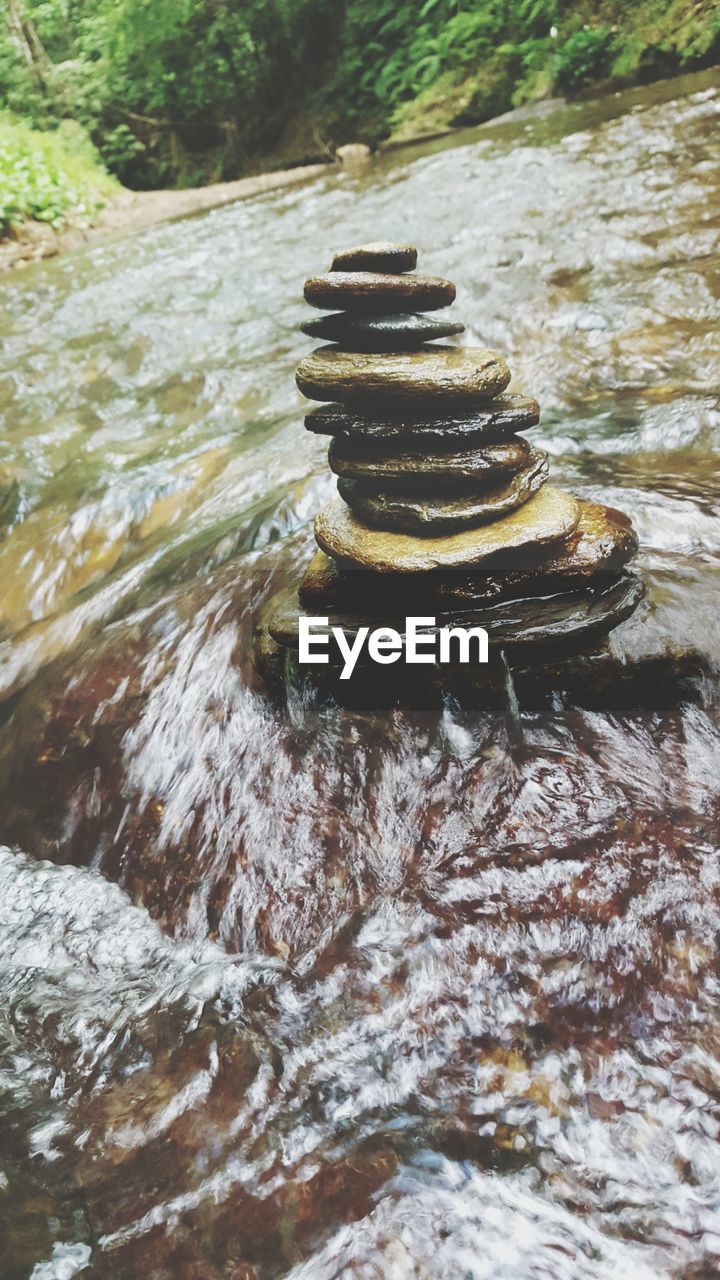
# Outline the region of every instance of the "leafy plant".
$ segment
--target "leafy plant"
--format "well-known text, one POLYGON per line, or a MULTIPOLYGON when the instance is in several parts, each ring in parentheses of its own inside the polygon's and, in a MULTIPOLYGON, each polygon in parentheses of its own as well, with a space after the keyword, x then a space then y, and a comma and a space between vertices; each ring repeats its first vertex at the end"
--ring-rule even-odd
POLYGON ((423 119, 438 125, 460 119, 469 123, 546 93, 575 94, 599 79, 637 80, 701 65, 720 56, 720 6, 713 0, 596 0, 325 0, 64 0, 6 0, 0 11, 0 105, 45 131, 67 117, 81 122, 111 169, 134 187, 235 177, 279 149, 285 131, 341 142, 379 140, 406 123, 421 129, 423 119))
POLYGON ((25 218, 32 218, 58 228, 71 214, 75 220, 91 222, 116 184, 102 169, 89 141, 77 124, 68 121, 54 133, 42 133, 31 130, 7 117, 0 117, 0 234, 6 234, 25 218))
POLYGON ((609 71, 613 56, 614 36, 606 25, 595 28, 584 27, 571 35, 558 51, 555 66, 555 78, 559 87, 569 93, 575 92, 589 81, 603 77, 609 71))

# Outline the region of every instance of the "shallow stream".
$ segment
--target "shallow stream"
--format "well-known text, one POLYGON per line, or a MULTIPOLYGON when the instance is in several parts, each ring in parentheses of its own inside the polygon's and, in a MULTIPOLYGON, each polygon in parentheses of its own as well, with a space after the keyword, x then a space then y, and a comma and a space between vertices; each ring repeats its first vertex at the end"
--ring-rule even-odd
POLYGON ((710 73, 569 108, 555 107, 387 157, 363 177, 328 177, 32 267, 2 282, 0 384, 0 866, 0 1213, 4 1280, 69 1280, 76 1274, 123 1280, 657 1280, 714 1277, 720 1269, 720 732, 717 673, 720 657, 720 185, 718 77, 710 73), (298 333, 304 276, 325 268, 333 248, 382 237, 418 243, 422 269, 456 280, 464 342, 498 347, 509 359, 516 389, 538 397, 544 413, 532 439, 550 451, 554 482, 625 509, 638 529, 648 598, 614 642, 625 664, 669 656, 670 677, 634 696, 532 698, 512 688, 501 707, 449 692, 437 706, 352 709, 294 687, 280 703, 253 673, 248 643, 259 604, 310 556, 312 514, 333 491, 322 440, 304 431, 293 371, 308 342, 298 333))

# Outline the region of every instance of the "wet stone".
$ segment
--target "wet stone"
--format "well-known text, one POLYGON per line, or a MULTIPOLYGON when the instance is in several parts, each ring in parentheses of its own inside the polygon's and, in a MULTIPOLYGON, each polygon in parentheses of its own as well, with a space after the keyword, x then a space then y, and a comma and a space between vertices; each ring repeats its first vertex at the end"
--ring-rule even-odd
POLYGON ((439 346, 412 353, 373 354, 344 351, 336 347, 318 348, 300 362, 295 380, 302 393, 312 399, 357 403, 378 402, 426 402, 440 398, 445 403, 475 403, 486 400, 503 391, 510 381, 510 372, 504 360, 494 351, 483 349, 463 349, 439 346))
POLYGON ((436 536, 419 536, 398 532, 374 529, 353 515, 341 498, 332 501, 315 519, 315 535, 319 546, 331 556, 346 564, 374 569, 381 573, 417 573, 439 568, 451 568, 478 563, 489 556, 521 548, 556 542, 574 531, 579 517, 578 503, 573 496, 546 484, 522 507, 508 515, 489 524, 451 534, 436 536))
POLYGON ((307 280, 304 287, 304 299, 312 306, 323 310, 380 313, 397 313, 438 310, 451 304, 455 298, 456 291, 453 282, 437 277, 367 272, 351 272, 333 271, 307 280))
POLYGON ((616 576, 637 552, 638 541, 629 518, 616 509, 580 500, 578 526, 563 542, 533 551, 529 549, 490 558, 473 569, 439 570, 423 575, 421 588, 413 574, 378 574, 366 569, 343 568, 322 551, 316 552, 305 573, 300 589, 301 604, 308 609, 353 607, 357 609, 398 608, 407 611, 415 608, 421 589, 423 606, 436 611, 472 607, 476 604, 552 590, 572 590, 616 576))
POLYGON ((428 411, 422 406, 398 409, 397 405, 373 405, 370 412, 360 412, 351 406, 337 403, 323 404, 310 411, 305 418, 305 427, 313 433, 349 437, 358 448, 366 445, 371 451, 378 443, 420 453, 426 449, 447 450, 461 449, 480 442, 500 440, 519 431, 530 429, 538 423, 540 412, 537 400, 521 395, 500 395, 495 398, 460 409, 456 406, 449 410, 441 400, 428 411))
MULTIPOLYGON (((625 572, 600 584, 582 590, 550 593, 486 604, 483 608, 435 614, 435 625, 422 629, 429 635, 437 636, 442 627, 481 627, 487 631, 489 645, 515 651, 528 648, 549 649, 606 634, 633 613, 643 597, 643 585, 634 573, 625 572)), ((298 619, 306 615, 296 592, 290 590, 272 599, 263 617, 269 636, 279 645, 286 648, 298 648, 298 619)), ((407 624, 406 615, 375 612, 371 614, 337 610, 328 612, 328 625, 314 624, 313 635, 332 637, 332 627, 340 628, 351 641, 362 628, 393 628, 405 640, 407 624)), ((421 589, 418 609, 426 607, 421 589)))
POLYGON ((493 521, 525 504, 546 482, 548 477, 547 454, 533 449, 527 463, 522 469, 490 488, 475 488, 469 493, 443 495, 435 493, 425 495, 380 491, 375 486, 358 481, 342 478, 338 482, 338 490, 341 497, 361 520, 378 528, 418 532, 457 529, 493 521))
POLYGON ((356 271, 402 273, 414 270, 417 264, 418 250, 411 245, 400 243, 379 241, 365 244, 335 253, 332 260, 331 271, 356 272, 356 271))
POLYGON ((517 471, 528 462, 532 449, 527 441, 519 437, 455 451, 389 451, 379 442, 371 452, 351 436, 339 435, 331 441, 328 454, 329 467, 338 476, 365 482, 378 481, 388 489, 395 487, 405 491, 427 486, 430 477, 436 489, 460 488, 517 471))
POLYGON ((427 342, 460 334, 466 328, 462 323, 438 319, 417 313, 368 316, 340 312, 335 314, 315 318, 300 324, 301 331, 308 336, 337 343, 346 350, 375 352, 415 350, 427 342))

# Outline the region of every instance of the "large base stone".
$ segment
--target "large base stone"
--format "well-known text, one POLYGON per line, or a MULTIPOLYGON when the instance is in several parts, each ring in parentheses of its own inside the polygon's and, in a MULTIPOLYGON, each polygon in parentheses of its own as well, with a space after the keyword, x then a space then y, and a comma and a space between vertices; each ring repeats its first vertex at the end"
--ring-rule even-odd
MULTIPOLYGON (((481 666, 381 667, 370 664, 357 667, 350 680, 341 681, 339 666, 312 668, 299 665, 296 652, 275 642, 263 624, 256 631, 254 649, 256 669, 268 688, 280 694, 305 682, 335 702, 367 712, 388 707, 444 706, 449 693, 466 705, 494 706, 515 716, 515 701, 524 709, 557 703, 558 698, 607 713, 613 708, 625 716, 632 706, 673 707, 683 701, 700 701, 711 670, 702 653, 692 650, 644 654, 628 662, 614 651, 613 644, 604 638, 551 655, 538 652, 531 660, 526 652, 507 655, 500 650, 491 652, 489 663, 481 666)), ((625 626, 621 623, 614 635, 622 635, 625 626)))
POLYGON ((334 500, 315 519, 315 534, 318 545, 331 556, 345 564, 375 570, 381 573, 417 573, 440 568, 457 568, 478 563, 489 557, 555 542, 570 535, 578 525, 579 507, 573 496, 546 484, 542 489, 518 510, 490 524, 451 534, 426 537, 374 529, 356 518, 341 499, 334 500))
MULTIPOLYGON (((504 556, 511 566, 504 569, 493 557, 474 567, 451 570, 435 570, 422 576, 422 605, 435 612, 471 608, 490 601, 528 595, 548 589, 568 590, 616 575, 636 555, 638 541, 629 518, 615 508, 580 500, 577 530, 562 542, 534 550, 527 548, 504 556)), ((344 568, 323 551, 318 551, 309 564, 300 587, 301 604, 311 612, 328 608, 367 610, 394 608, 409 612, 416 608, 419 588, 415 574, 381 574, 359 568, 344 568)))
MULTIPOLYGON (((482 628, 487 632, 489 646, 512 652, 523 650, 549 650, 607 633, 633 613, 643 596, 642 583, 636 575, 626 572, 607 582, 578 591, 564 592, 492 603, 473 610, 435 615, 436 625, 422 629, 435 638, 443 627, 482 628)), ((282 593, 271 601, 263 615, 270 637, 282 646, 295 649, 299 643, 298 627, 300 618, 309 616, 300 604, 296 591, 282 593)), ((351 642, 362 628, 376 629, 390 627, 405 640, 407 624, 407 616, 376 612, 371 615, 328 610, 326 625, 315 624, 314 633, 332 638, 332 627, 341 629, 347 639, 351 642)), ((420 591, 415 616, 426 616, 427 607, 420 591)), ((404 665, 402 654, 394 665, 404 665)))

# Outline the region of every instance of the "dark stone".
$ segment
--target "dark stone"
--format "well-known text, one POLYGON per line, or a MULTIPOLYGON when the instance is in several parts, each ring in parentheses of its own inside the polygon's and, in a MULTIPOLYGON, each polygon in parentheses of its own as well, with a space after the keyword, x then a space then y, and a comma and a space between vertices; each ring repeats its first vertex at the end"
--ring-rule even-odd
POLYGON ((344 564, 373 569, 380 573, 415 573, 444 568, 449 569, 476 564, 491 556, 558 541, 575 531, 579 517, 579 505, 572 495, 545 484, 528 502, 508 515, 491 523, 451 534, 421 536, 372 528, 355 516, 341 499, 335 499, 316 517, 314 525, 316 540, 321 548, 344 564))
POLYGON ((371 452, 358 446, 354 438, 340 435, 331 440, 328 455, 329 464, 335 475, 367 483, 378 481, 385 490, 415 491, 421 488, 426 491, 431 482, 436 493, 444 488, 461 489, 500 478, 520 469, 528 462, 532 452, 530 444, 522 437, 511 437, 508 441, 494 442, 454 452, 444 451, 406 452, 388 451, 380 446, 371 452))
POLYGON ((405 666, 358 663, 350 680, 340 681, 340 666, 307 667, 298 663, 296 651, 279 645, 268 636, 259 649, 255 666, 269 688, 286 691, 306 680, 339 705, 357 709, 365 716, 396 706, 444 708, 449 690, 462 699, 463 706, 501 711, 507 707, 509 673, 515 694, 523 709, 550 709, 560 698, 606 714, 611 710, 626 716, 628 707, 676 708, 679 702, 702 702, 702 684, 711 678, 710 664, 698 651, 642 656, 629 663, 611 649, 614 639, 623 635, 626 626, 619 622, 612 637, 583 638, 554 645, 549 649, 523 647, 514 652, 490 647, 490 661, 484 665, 405 666), (267 664, 263 655, 270 644, 276 659, 267 664))
POLYGON ((360 448, 367 443, 368 451, 373 451, 378 443, 408 451, 441 450, 456 450, 483 442, 503 439, 510 435, 537 425, 540 412, 538 403, 533 398, 517 395, 502 395, 469 408, 449 410, 439 401, 436 408, 417 412, 392 406, 376 405, 369 414, 339 403, 324 404, 313 409, 305 416, 305 428, 317 434, 344 435, 352 438, 353 446, 360 448))
POLYGON ((339 494, 357 516, 368 524, 382 528, 412 532, 452 530, 493 521, 526 503, 548 480, 547 454, 533 448, 526 466, 488 488, 475 486, 471 492, 450 495, 403 493, 392 491, 380 491, 372 484, 341 478, 338 482, 339 494))
POLYGON ((414 270, 417 264, 417 248, 407 244, 388 242, 372 242, 335 253, 332 260, 331 271, 355 272, 359 271, 387 273, 402 273, 414 270))
POLYGON ((373 354, 343 351, 337 345, 318 348, 302 360, 296 372, 297 386, 308 398, 331 401, 336 399, 353 403, 382 402, 428 402, 438 398, 446 402, 463 402, 472 404, 485 401, 505 389, 510 380, 510 372, 505 362, 496 352, 480 348, 466 349, 442 346, 430 347, 417 352, 373 354))
POLYGON ((342 312, 305 321, 300 327, 303 333, 311 337, 338 343, 345 350, 374 352, 415 350, 427 342, 463 333, 465 327, 462 323, 436 319, 416 313, 372 316, 357 315, 342 312))
POLYGON ((438 310, 454 302, 456 290, 453 283, 439 277, 363 272, 347 272, 333 271, 307 280, 304 287, 304 298, 311 305, 323 310, 380 313, 394 313, 438 310))
MULTIPOLYGON (((595 586, 589 585, 582 590, 533 596, 492 603, 480 608, 435 615, 436 624, 423 630, 435 636, 442 627, 482 627, 487 631, 489 644, 494 647, 515 651, 527 648, 549 649, 569 641, 585 640, 605 634, 630 616, 643 598, 644 588, 639 578, 631 572, 625 572, 595 586)), ((272 598, 262 619, 270 636, 281 647, 298 648, 298 618, 306 615, 295 591, 289 591, 272 598)), ((377 628, 392 627, 404 639, 406 632, 406 614, 368 614, 329 610, 327 626, 315 625, 315 635, 331 635, 332 627, 340 627, 348 639, 354 638, 361 627, 377 628)), ((417 606, 428 613, 423 592, 417 606)))
MULTIPOLYGON (((534 551, 525 547, 514 557, 522 563, 508 568, 498 565, 496 556, 471 569, 436 571, 423 575, 421 587, 413 574, 379 574, 367 569, 345 569, 322 551, 316 552, 307 569, 300 587, 300 601, 306 609, 343 608, 375 610, 381 607, 400 608, 406 612, 417 611, 419 591, 423 602, 430 610, 443 611, 473 607, 477 604, 553 590, 570 590, 616 575, 634 556, 638 547, 637 537, 627 516, 612 508, 589 502, 579 501, 580 518, 576 530, 562 543, 534 551)), ((512 555, 506 555, 502 561, 512 561, 512 555)))

